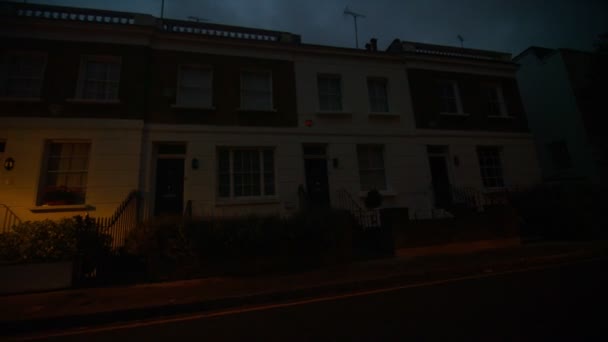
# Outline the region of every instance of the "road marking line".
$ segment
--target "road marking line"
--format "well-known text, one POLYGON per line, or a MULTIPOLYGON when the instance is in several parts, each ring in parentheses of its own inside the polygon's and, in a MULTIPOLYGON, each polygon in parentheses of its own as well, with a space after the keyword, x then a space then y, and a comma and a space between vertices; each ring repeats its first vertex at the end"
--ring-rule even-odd
POLYGON ((337 295, 290 301, 280 303, 230 309, 214 312, 195 314, 185 316, 118 324, 94 328, 80 327, 61 332, 17 337, 18 341, 25 341, 57 337, 97 333, 116 330, 120 330, 151 326, 209 318, 219 317, 281 308, 325 302, 384 293, 392 292, 405 289, 427 287, 469 280, 482 279, 512 274, 523 273, 540 270, 543 270, 582 263, 592 262, 606 259, 606 257, 595 257, 589 259, 565 262, 557 264, 536 266, 499 272, 457 277, 411 284, 402 285, 378 289, 359 291, 337 295))

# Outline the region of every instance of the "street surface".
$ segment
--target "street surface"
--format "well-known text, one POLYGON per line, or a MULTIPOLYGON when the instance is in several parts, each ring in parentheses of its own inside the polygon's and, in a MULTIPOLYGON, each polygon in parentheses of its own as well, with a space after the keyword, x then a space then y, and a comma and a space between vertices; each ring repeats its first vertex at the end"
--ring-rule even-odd
POLYGON ((374 289, 344 296, 314 298, 288 303, 275 303, 259 307, 250 307, 175 317, 164 317, 156 320, 101 327, 93 327, 63 332, 53 336, 37 336, 52 341, 110 341, 193 340, 208 341, 231 340, 239 341, 262 340, 294 341, 303 340, 407 340, 414 341, 429 340, 538 341, 542 340, 591 341, 608 340, 608 313, 607 278, 608 263, 606 259, 500 274, 488 273, 479 277, 424 284, 400 286, 386 289, 374 289))

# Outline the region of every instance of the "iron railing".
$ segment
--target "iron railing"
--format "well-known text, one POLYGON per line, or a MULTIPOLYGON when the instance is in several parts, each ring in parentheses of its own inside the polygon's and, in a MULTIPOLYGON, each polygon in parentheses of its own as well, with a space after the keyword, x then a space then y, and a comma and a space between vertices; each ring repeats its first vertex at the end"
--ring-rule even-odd
POLYGON ((163 19, 162 24, 162 30, 166 32, 177 33, 184 33, 216 37, 250 40, 276 42, 287 40, 294 40, 291 42, 297 42, 296 35, 277 31, 273 31, 216 24, 183 21, 179 20, 163 19))
POLYGON ((186 204, 183 215, 186 218, 192 218, 193 214, 193 202, 192 200, 188 200, 186 203, 186 204))
POLYGON ((9 231, 12 227, 21 223, 21 221, 13 211, 7 206, 3 204, 0 204, 0 234, 9 231))
POLYGON ((145 14, 93 9, 34 4, 8 2, 0 4, 0 16, 15 16, 22 19, 36 19, 57 21, 78 22, 127 26, 148 26, 166 33, 187 34, 211 37, 270 42, 275 43, 292 43, 297 44, 301 42, 301 36, 287 32, 250 28, 219 24, 160 18, 145 14))
POLYGON ((362 207, 353 197, 349 192, 344 189, 337 190, 337 206, 350 212, 358 223, 365 229, 372 228, 377 228, 381 226, 381 222, 380 215, 378 210, 370 210, 362 207))
POLYGON ((310 209, 310 198, 303 185, 299 185, 298 190, 299 209, 302 211, 306 211, 310 209))
POLYGON ((128 195, 126 199, 120 204, 115 212, 112 216, 103 218, 95 218, 97 227, 103 232, 112 236, 112 248, 117 249, 123 246, 127 237, 131 230, 135 228, 140 222, 139 210, 140 198, 138 191, 133 190, 128 195))
POLYGON ((489 206, 504 205, 508 205, 513 194, 519 193, 527 190, 531 188, 531 186, 512 186, 485 191, 482 191, 474 187, 452 187, 452 199, 454 204, 461 205, 465 207, 479 211, 483 211, 485 207, 489 206))
POLYGON ((134 25, 137 14, 133 13, 81 8, 43 5, 37 4, 27 4, 11 3, 17 17, 70 21, 113 24, 134 25))

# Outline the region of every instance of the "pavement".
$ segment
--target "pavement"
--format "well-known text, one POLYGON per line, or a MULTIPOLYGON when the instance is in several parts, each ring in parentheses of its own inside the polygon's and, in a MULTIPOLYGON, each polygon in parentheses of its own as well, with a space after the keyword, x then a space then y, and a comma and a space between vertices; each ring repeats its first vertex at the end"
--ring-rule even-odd
POLYGON ((415 255, 410 251, 398 250, 394 258, 381 259, 332 267, 304 273, 255 277, 220 277, 181 281, 100 288, 77 289, 40 293, 5 296, 0 297, 0 336, 31 332, 128 321, 164 316, 222 309, 335 294, 397 284, 422 282, 555 264, 608 256, 608 241, 595 242, 559 243, 542 243, 496 249, 478 249, 468 250, 462 246, 436 246, 432 255, 427 248, 423 254, 415 255))

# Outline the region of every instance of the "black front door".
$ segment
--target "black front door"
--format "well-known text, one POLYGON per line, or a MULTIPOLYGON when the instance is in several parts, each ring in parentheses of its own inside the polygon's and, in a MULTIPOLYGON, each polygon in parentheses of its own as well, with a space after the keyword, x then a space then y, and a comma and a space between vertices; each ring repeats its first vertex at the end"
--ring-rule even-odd
POLYGON ((305 159, 306 185, 311 207, 314 208, 324 208, 329 207, 330 202, 329 197, 328 172, 327 161, 326 159, 316 158, 305 159))
POLYGON ((162 215, 181 215, 183 210, 183 198, 184 176, 184 159, 157 159, 156 176, 155 212, 155 216, 162 215))
POLYGON ((429 160, 431 172, 433 189, 435 202, 435 206, 438 208, 448 208, 452 203, 451 188, 446 160, 445 156, 429 156, 429 160))

